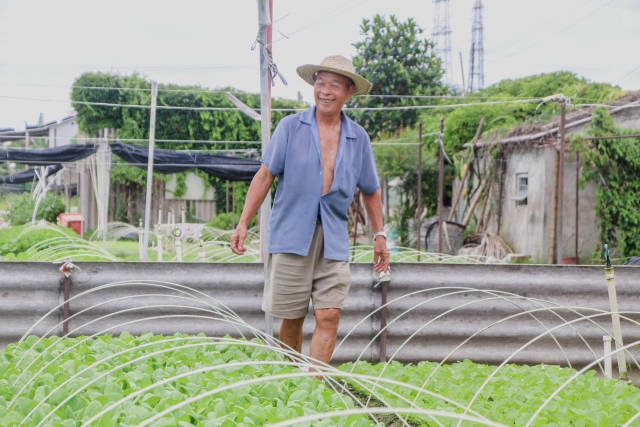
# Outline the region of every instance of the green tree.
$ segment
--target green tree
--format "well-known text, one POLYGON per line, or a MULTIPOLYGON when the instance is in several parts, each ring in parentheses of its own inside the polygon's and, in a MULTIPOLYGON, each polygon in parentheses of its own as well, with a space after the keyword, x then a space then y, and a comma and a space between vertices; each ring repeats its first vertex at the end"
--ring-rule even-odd
MULTIPOLYGON (((441 66, 441 60, 435 56, 433 42, 421 37, 423 31, 412 18, 402 23, 392 14, 388 20, 383 16, 377 15, 371 19, 364 19, 361 25, 362 40, 353 44, 357 51, 353 59, 356 71, 372 83, 371 95, 441 95, 447 91, 441 82, 444 71, 441 66)), ((351 114, 374 138, 385 132, 393 134, 416 124, 420 112, 416 109, 391 111, 364 111, 351 114)), ((356 97, 349 102, 350 107, 381 107, 418 105, 418 100, 410 98, 374 97, 356 97)))
MULTIPOLYGON (((75 82, 71 97, 77 112, 80 130, 90 135, 97 135, 102 128, 116 128, 119 138, 147 140, 149 131, 149 109, 129 107, 125 105, 151 105, 151 82, 136 74, 125 76, 100 73, 83 73, 75 82), (123 104, 118 106, 106 105, 87 105, 82 102, 114 104, 123 104), (88 89, 84 87, 104 87, 104 90, 88 89)), ((261 143, 239 145, 230 141, 260 141, 260 123, 237 111, 214 111, 179 109, 158 109, 156 115, 156 139, 177 140, 214 140, 220 143, 160 143, 157 148, 170 149, 215 150, 245 148, 258 150, 261 143)), ((159 88, 157 106, 200 107, 234 107, 224 94, 228 91, 252 108, 259 109, 260 95, 242 92, 236 89, 227 87, 212 91, 196 86, 180 86, 173 84, 161 84, 159 88)), ((141 191, 146 181, 146 170, 130 166, 114 165, 111 174, 111 181, 127 186, 127 196, 131 200, 131 195, 141 191)), ((207 175, 208 183, 215 188, 217 206, 224 206, 225 182, 207 175)), ((272 100, 272 108, 300 108, 302 104, 294 101, 276 98, 272 100)), ((274 129, 281 118, 293 112, 273 112, 272 117, 274 129)), ((129 209, 129 220, 134 221, 134 211, 129 209)), ((164 179, 163 175, 153 174, 159 179, 164 179)))
POLYGON ((549 121, 559 114, 560 108, 557 103, 545 103, 538 108, 538 102, 500 103, 506 100, 491 98, 493 97, 541 98, 560 93, 575 99, 574 103, 587 102, 608 102, 623 95, 622 90, 618 87, 600 83, 593 83, 570 72, 562 71, 529 76, 516 79, 506 79, 463 99, 447 100, 448 103, 496 102, 496 104, 482 105, 424 112, 421 119, 436 126, 441 115, 446 115, 445 143, 448 153, 453 154, 461 150, 464 144, 472 140, 481 118, 485 116, 484 133, 493 132, 506 134, 516 126, 525 122, 534 124, 549 121))
MULTIPOLYGON (((596 186, 596 214, 600 221, 600 247, 607 242, 612 249, 617 246, 623 256, 636 256, 640 255, 640 199, 640 178, 637 173, 640 169, 640 138, 623 138, 619 139, 600 139, 592 141, 576 141, 580 146, 584 163, 582 178, 582 182, 593 182, 596 186)), ((594 111, 588 136, 637 135, 638 129, 620 129, 615 126, 615 121, 603 107, 594 111)))

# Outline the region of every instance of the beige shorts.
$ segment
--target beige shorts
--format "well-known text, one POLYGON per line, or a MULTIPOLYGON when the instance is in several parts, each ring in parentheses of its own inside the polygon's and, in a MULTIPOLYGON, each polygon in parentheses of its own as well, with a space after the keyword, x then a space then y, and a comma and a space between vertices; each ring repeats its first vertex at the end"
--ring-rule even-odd
POLYGON ((350 271, 348 262, 331 260, 324 258, 324 251, 322 227, 318 224, 307 256, 282 253, 270 254, 267 260, 267 269, 262 307, 263 311, 275 317, 287 319, 298 319, 307 315, 310 298, 314 309, 341 308, 351 283, 350 271))

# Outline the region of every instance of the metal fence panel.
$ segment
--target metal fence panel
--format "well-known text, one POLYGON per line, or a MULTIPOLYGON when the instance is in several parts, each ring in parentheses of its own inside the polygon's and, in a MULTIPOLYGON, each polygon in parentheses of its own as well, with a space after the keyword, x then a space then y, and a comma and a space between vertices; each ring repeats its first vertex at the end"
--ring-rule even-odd
MULTIPOLYGON (((406 362, 469 358, 480 362, 499 363, 512 356, 512 361, 520 363, 556 363, 582 366, 602 355, 602 336, 610 331, 611 319, 603 268, 594 266, 484 265, 460 264, 422 264, 400 263, 392 266, 393 277, 388 289, 387 337, 386 356, 406 362), (516 350, 540 334, 536 341, 514 356, 516 350), (583 315, 595 315, 592 320, 578 319, 583 315)), ((69 329, 72 335, 129 332, 137 334, 149 331, 166 334, 181 332, 221 336, 226 334, 252 336, 251 329, 221 320, 220 308, 226 306, 251 326, 264 331, 267 325, 261 309, 263 265, 255 263, 139 263, 77 262, 80 269, 72 274, 69 329), (172 289, 167 282, 190 287, 172 289)), ((16 341, 43 315, 63 302, 59 265, 39 262, 0 262, 0 348, 16 341)), ((335 351, 334 362, 362 359, 377 361, 380 357, 379 338, 381 311, 369 315, 380 306, 380 291, 372 288, 371 264, 353 264, 352 269, 352 286, 342 313, 338 342, 349 332, 349 338, 335 351)), ((640 267, 616 267, 616 281, 621 312, 637 310, 640 305, 640 267)), ((40 336, 53 328, 53 334, 61 335, 60 310, 35 328, 32 332, 40 336)), ((631 321, 622 321, 625 343, 640 339, 640 328, 631 321)), ((304 327, 306 353, 314 326, 313 317, 310 313, 304 327)), ((273 322, 274 331, 279 329, 278 321, 273 322)))

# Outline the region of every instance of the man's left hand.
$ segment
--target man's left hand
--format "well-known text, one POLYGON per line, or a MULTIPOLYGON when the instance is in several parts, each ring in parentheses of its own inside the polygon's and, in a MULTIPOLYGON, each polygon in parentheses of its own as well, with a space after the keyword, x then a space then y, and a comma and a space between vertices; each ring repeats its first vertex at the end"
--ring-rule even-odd
POLYGON ((374 268, 376 272, 383 272, 388 270, 389 266, 390 254, 386 244, 386 239, 381 236, 376 238, 374 245, 374 268))

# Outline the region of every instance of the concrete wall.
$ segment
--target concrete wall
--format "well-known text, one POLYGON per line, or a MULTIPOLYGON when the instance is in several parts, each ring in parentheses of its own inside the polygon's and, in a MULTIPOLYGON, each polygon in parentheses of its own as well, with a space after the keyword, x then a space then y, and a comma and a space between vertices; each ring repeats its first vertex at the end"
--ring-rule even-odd
MULTIPOLYGON (((552 171, 553 159, 551 150, 527 148, 510 151, 506 157, 506 164, 504 176, 502 207, 502 217, 500 234, 515 252, 530 255, 534 260, 544 260, 549 237, 546 231, 547 225, 550 221, 549 194, 553 184, 553 175, 552 171), (528 196, 526 205, 519 205, 514 199, 517 189, 516 176, 523 173, 528 174, 528 196)), ((493 195, 497 197, 496 191, 493 195)))
POLYGON ((71 118, 62 121, 49 127, 49 133, 48 144, 49 148, 59 147, 71 144, 74 137, 77 137, 79 133, 77 122, 75 118, 71 118))
MULTIPOLYGON (((530 255, 534 260, 546 262, 549 254, 551 231, 555 158, 555 149, 551 147, 538 148, 524 147, 509 152, 505 169, 502 208, 503 215, 500 234, 515 252, 530 255), (521 173, 528 173, 529 183, 527 206, 518 205, 513 198, 516 194, 516 176, 521 173)), ((565 158, 562 225, 562 257, 575 257, 576 213, 576 161, 574 153, 566 153, 565 158)), ((591 255, 598 244, 599 222, 595 212, 595 185, 591 183, 579 190, 578 197, 579 202, 578 229, 578 256, 583 259, 591 255)), ((494 231, 497 225, 493 220, 492 225, 494 231)))

